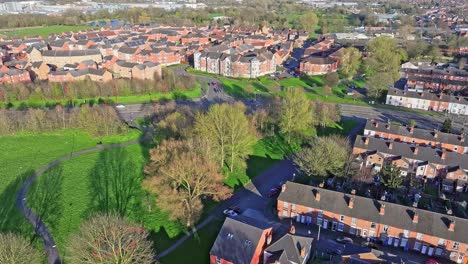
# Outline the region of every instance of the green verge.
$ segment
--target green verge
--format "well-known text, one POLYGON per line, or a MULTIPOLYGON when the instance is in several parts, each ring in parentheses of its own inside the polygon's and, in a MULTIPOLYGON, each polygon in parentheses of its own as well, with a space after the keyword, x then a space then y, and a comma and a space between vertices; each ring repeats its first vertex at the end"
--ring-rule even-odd
MULTIPOLYGON (((73 105, 79 105, 88 103, 92 101, 96 103, 100 101, 105 102, 107 99, 109 104, 121 103, 130 104, 142 103, 161 100, 166 99, 166 100, 181 99, 191 99, 196 98, 201 96, 201 85, 198 83, 197 87, 193 90, 185 91, 178 90, 168 93, 152 93, 143 95, 139 95, 117 96, 119 97, 109 96, 108 98, 104 97, 89 98, 77 99, 73 99, 73 105)), ((38 100, 34 99, 32 100, 20 101, 16 101, 11 103, 13 107, 21 109, 28 107, 36 108, 40 108, 49 106, 53 106, 58 104, 67 105, 67 100, 56 101, 54 100, 38 100)), ((7 103, 4 102, 0 102, 0 108, 7 108, 7 103)))
POLYGON ((39 35, 43 37, 43 38, 47 38, 50 34, 59 34, 63 32, 73 31, 76 32, 81 30, 93 28, 92 26, 82 25, 73 26, 63 25, 55 25, 53 26, 32 27, 9 29, 8 30, 4 29, 0 30, 0 34, 12 37, 23 37, 28 36, 39 35))

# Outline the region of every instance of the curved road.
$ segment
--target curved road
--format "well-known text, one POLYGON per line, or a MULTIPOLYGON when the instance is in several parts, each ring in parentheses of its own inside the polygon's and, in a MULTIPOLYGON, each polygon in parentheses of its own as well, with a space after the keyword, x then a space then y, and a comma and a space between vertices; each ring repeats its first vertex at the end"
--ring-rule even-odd
POLYGON ((23 215, 31 224, 34 228, 37 235, 40 236, 43 242, 46 255, 49 264, 58 264, 62 263, 59 252, 55 244, 55 242, 50 232, 43 221, 39 218, 27 204, 27 194, 30 187, 35 180, 45 172, 56 165, 71 158, 97 151, 123 147, 140 143, 147 140, 151 133, 145 130, 145 134, 141 137, 135 140, 123 143, 108 145, 99 145, 93 148, 75 152, 57 159, 44 166, 28 178, 22 186, 17 195, 16 202, 17 207, 23 215))

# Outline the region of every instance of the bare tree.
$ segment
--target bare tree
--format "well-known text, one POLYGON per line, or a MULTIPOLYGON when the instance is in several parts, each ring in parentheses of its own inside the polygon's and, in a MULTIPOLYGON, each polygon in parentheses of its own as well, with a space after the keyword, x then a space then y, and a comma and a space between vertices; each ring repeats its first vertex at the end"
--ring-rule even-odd
POLYGON ((182 220, 189 228, 200 218, 203 208, 202 200, 208 197, 215 200, 222 200, 227 198, 231 195, 232 191, 222 183, 222 174, 219 174, 217 166, 195 151, 195 146, 193 142, 189 141, 183 141, 167 140, 162 142, 158 148, 152 150, 150 154, 151 158, 150 163, 146 166, 145 171, 149 177, 143 183, 149 191, 158 195, 156 202, 161 209, 168 212, 173 219, 182 220))
POLYGON ((37 250, 32 246, 26 240, 19 236, 12 233, 5 233, 7 234, 0 233, 0 263, 41 263, 41 257, 37 250))
POLYGON ((122 264, 139 263, 155 263, 154 258, 155 254, 152 246, 152 242, 147 239, 149 233, 141 227, 127 221, 120 217, 111 215, 97 215, 84 222, 81 226, 79 233, 73 236, 67 249, 68 262, 73 263, 118 263, 122 264))

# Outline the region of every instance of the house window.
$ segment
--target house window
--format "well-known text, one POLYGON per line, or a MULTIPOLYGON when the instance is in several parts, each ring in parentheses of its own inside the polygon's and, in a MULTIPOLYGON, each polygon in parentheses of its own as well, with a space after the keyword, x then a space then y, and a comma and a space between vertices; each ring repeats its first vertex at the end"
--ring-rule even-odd
POLYGON ((216 258, 216 264, 221 264, 221 258, 217 257, 216 258))
POLYGON ((283 202, 283 208, 288 208, 289 205, 288 202, 283 202))
POLYGON ((418 240, 422 240, 423 238, 423 234, 419 233, 417 233, 416 239, 418 240))
POLYGON ((289 216, 288 215, 288 211, 286 210, 281 211, 284 212, 281 214, 285 217, 289 216))
POLYGON ((352 225, 356 225, 357 221, 357 219, 356 218, 352 218, 352 223, 351 221, 352 225))
POLYGON ((419 251, 421 248, 421 242, 415 242, 414 246, 414 250, 415 250, 419 251))
POLYGON ((349 232, 350 234, 354 235, 356 231, 357 230, 353 227, 350 227, 349 232))
POLYGON ((343 232, 344 228, 344 224, 342 223, 338 223, 338 227, 337 230, 341 232, 343 232))
POLYGON ((291 206, 293 211, 294 210, 296 209, 296 204, 292 204, 291 206))
POLYGON ((345 216, 344 215, 340 215, 340 220, 342 223, 345 219, 345 216))
POLYGON ((452 248, 458 250, 459 248, 459 242, 454 242, 452 247, 454 247, 452 248))
POLYGON ((383 230, 385 232, 387 232, 389 227, 388 225, 384 225, 383 230))
POLYGON ((371 229, 375 229, 376 227, 376 223, 374 222, 372 222, 370 227, 371 229))

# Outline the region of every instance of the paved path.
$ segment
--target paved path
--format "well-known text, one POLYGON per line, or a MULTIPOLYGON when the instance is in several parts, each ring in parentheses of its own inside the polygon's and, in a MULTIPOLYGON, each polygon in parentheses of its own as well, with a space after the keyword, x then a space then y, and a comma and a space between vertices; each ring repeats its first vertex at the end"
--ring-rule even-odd
POLYGON ((148 139, 151 133, 147 132, 141 137, 135 140, 129 142, 109 145, 99 145, 93 148, 75 152, 55 160, 44 166, 28 178, 22 186, 17 195, 16 202, 17 207, 23 215, 31 224, 35 229, 35 233, 40 236, 43 242, 46 255, 49 264, 58 264, 62 263, 59 252, 57 248, 54 240, 50 232, 45 224, 38 215, 35 214, 32 209, 28 207, 27 200, 27 194, 30 187, 36 179, 49 169, 60 163, 75 157, 98 151, 124 147, 131 145, 138 144, 148 139))

